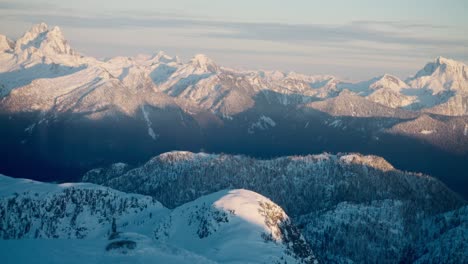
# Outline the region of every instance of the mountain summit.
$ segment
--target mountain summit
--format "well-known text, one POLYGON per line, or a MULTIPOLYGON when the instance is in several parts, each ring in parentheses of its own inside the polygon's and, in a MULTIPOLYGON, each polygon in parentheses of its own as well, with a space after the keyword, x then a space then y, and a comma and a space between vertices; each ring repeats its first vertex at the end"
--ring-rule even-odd
POLYGON ((407 82, 411 87, 418 88, 426 88, 432 90, 434 94, 447 90, 464 92, 468 92, 468 66, 464 63, 442 57, 438 57, 432 62, 426 64, 424 68, 417 72, 415 76, 407 80, 407 82))
POLYGON ((216 72, 220 69, 218 65, 210 58, 204 54, 197 54, 190 60, 190 64, 197 68, 198 69, 205 72, 216 72))
POLYGON ((26 52, 31 53, 40 50, 44 55, 61 54, 74 55, 76 54, 71 48, 68 43, 65 39, 63 34, 60 28, 56 26, 51 28, 45 23, 42 23, 35 25, 20 38, 16 41, 15 46, 15 53, 26 52))

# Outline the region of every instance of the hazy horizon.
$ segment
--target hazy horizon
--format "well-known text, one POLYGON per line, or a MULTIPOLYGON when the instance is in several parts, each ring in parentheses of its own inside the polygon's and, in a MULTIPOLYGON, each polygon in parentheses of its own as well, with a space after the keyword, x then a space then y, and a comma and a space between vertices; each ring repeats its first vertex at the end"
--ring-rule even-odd
POLYGON ((175 3, 156 1, 138 1, 130 5, 124 1, 81 1, 77 4, 52 0, 32 1, 0 1, 0 32, 15 40, 34 24, 42 22, 61 27, 72 47, 80 53, 96 57, 133 56, 140 54, 153 54, 161 50, 172 56, 180 56, 185 62, 197 53, 204 53, 223 66, 243 69, 292 71, 308 74, 329 74, 353 81, 365 80, 387 73, 395 75, 403 79, 414 74, 428 62, 439 56, 445 57, 464 62, 468 62, 468 37, 463 34, 467 30, 468 20, 464 15, 467 4, 463 1, 452 1, 448 4, 434 1, 398 1, 390 3, 331 1, 319 4, 315 1, 296 1, 288 5, 277 1, 257 1, 253 3, 242 1, 233 3, 210 1, 179 1, 175 3))

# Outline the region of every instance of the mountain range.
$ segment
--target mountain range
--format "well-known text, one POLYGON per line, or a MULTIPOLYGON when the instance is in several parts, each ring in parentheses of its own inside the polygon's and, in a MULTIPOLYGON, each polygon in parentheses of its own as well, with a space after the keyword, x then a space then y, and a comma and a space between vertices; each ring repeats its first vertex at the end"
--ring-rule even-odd
POLYGON ((0 35, 0 125, 5 128, 0 133, 0 148, 9 150, 0 153, 0 166, 3 173, 19 177, 32 177, 38 180, 52 180, 65 181, 76 180, 89 169, 121 161, 136 165, 158 154, 173 150, 183 150, 245 154, 261 158, 267 158, 286 155, 328 152, 357 152, 382 156, 401 169, 424 172, 435 176, 466 197, 468 158, 468 68, 464 63, 441 57, 430 62, 413 76, 404 81, 388 73, 364 82, 350 83, 330 75, 307 75, 291 72, 237 70, 221 66, 205 55, 196 55, 186 63, 161 51, 152 56, 119 57, 103 60, 81 55, 70 46, 60 29, 42 23, 36 25, 15 41, 0 35), (450 174, 445 168, 453 168, 450 174))
POLYGON ((14 177, 0 176, 0 252, 4 263, 129 263, 411 263, 466 263, 468 259, 468 208, 466 204, 468 176, 468 66, 461 62, 439 56, 405 81, 389 73, 365 81, 352 83, 331 75, 308 75, 290 72, 231 69, 220 65, 205 55, 198 54, 188 61, 159 52, 153 55, 99 59, 82 55, 69 45, 60 28, 40 23, 14 41, 0 34, 0 173, 14 177))

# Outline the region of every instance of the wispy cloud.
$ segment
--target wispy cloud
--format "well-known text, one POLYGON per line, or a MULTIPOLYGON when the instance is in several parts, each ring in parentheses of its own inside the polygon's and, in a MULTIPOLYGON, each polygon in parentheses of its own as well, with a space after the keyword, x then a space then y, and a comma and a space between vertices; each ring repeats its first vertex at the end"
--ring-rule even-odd
POLYGON ((468 39, 465 34, 452 36, 443 35, 443 31, 451 28, 447 26, 399 21, 356 21, 348 24, 338 25, 310 24, 253 23, 245 23, 199 19, 182 16, 176 13, 166 13, 148 13, 146 16, 119 15, 104 15, 96 16, 91 14, 73 15, 45 14, 30 14, 26 16, 15 14, 5 15, 5 17, 20 19, 33 23, 44 20, 57 25, 77 27, 106 28, 215 28, 222 29, 222 33, 207 32, 203 37, 259 40, 303 43, 312 42, 339 43, 355 41, 368 41, 378 43, 389 43, 426 46, 430 45, 437 46, 468 46, 468 39))
MULTIPOLYGON (((450 56, 460 60, 467 60, 468 36, 460 29, 452 26, 411 21, 384 21, 360 20, 342 24, 316 24, 254 23, 234 22, 212 17, 202 17, 174 11, 118 10, 109 14, 94 10, 66 12, 58 7, 50 8, 40 5, 25 6, 20 3, 9 2, 0 4, 0 30, 2 21, 22 21, 27 24, 42 22, 61 26, 71 31, 88 34, 86 38, 75 38, 76 48, 85 47, 95 55, 101 53, 105 56, 122 55, 122 50, 135 52, 152 50, 156 47, 184 55, 188 53, 209 52, 236 65, 242 64, 237 62, 241 57, 248 58, 252 65, 272 65, 277 68, 289 67, 298 70, 293 65, 302 65, 298 68, 310 72, 328 63, 331 70, 335 64, 337 71, 345 72, 344 67, 354 67, 358 61, 361 68, 367 66, 370 71, 363 74, 374 74, 378 65, 391 65, 391 69, 401 68, 404 75, 408 75, 406 69, 420 67, 422 62, 439 55, 450 56), (273 55, 277 57, 276 66, 271 63, 273 55), (268 62, 263 64, 259 61, 268 62)), ((379 71, 389 69, 382 66, 379 71)))

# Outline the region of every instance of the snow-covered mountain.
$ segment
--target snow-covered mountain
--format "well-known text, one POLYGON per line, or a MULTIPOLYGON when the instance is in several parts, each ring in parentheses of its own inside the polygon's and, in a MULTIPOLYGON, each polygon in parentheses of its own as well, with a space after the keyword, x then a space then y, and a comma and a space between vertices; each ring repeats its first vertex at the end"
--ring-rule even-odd
POLYGON ((223 191, 205 196, 170 211, 152 197, 124 193, 100 186, 86 183, 50 184, 23 179, 15 179, 0 175, 0 252, 2 256, 2 263, 15 263, 34 260, 35 263, 61 263, 70 257, 54 250, 62 247, 66 252, 70 252, 82 262, 91 263, 112 263, 138 260, 142 263, 166 262, 171 263, 318 263, 309 245, 302 236, 298 228, 292 224, 288 217, 280 207, 261 195, 247 190, 237 190, 223 191), (32 250, 25 257, 15 247, 32 250), (41 257, 34 255, 44 250, 41 257), (94 247, 86 247, 87 243, 94 247), (58 245, 54 240, 60 241, 58 245))
MULTIPOLYGON (((254 71, 240 71, 223 67, 205 55, 199 54, 186 63, 160 52, 153 56, 139 56, 131 58, 118 57, 103 61, 90 57, 81 56, 71 48, 58 27, 51 28, 43 23, 34 26, 20 38, 13 42, 4 36, 0 36, 0 73, 0 81, 3 96, 8 95, 12 89, 19 89, 17 96, 23 96, 32 105, 38 100, 50 102, 36 109, 40 111, 58 111, 51 107, 53 99, 60 95, 65 98, 70 89, 76 90, 70 97, 79 93, 78 88, 86 85, 89 93, 80 93, 84 100, 96 101, 91 91, 102 85, 115 86, 123 86, 128 90, 137 90, 148 89, 163 93, 172 98, 180 99, 180 105, 193 104, 202 109, 225 115, 232 115, 253 107, 257 94, 266 91, 277 93, 277 100, 284 104, 296 103, 305 103, 314 100, 332 97, 340 90, 347 89, 364 96, 373 101, 392 107, 406 107, 412 103, 423 100, 417 95, 412 95, 412 88, 428 90, 435 96, 447 91, 466 93, 468 84, 468 67, 462 63, 440 57, 428 64, 413 77, 404 82, 396 77, 388 74, 360 83, 344 83, 332 76, 311 76, 293 73, 254 71), (39 98, 38 93, 25 92, 23 86, 28 86, 30 90, 42 90, 42 86, 31 82, 41 79, 48 79, 69 88, 55 88, 56 93, 53 98, 39 98), (84 76, 91 80, 100 79, 101 83, 91 83, 81 80, 84 76), (299 100, 289 101, 287 96, 293 94, 300 96, 299 100), (71 74, 69 78, 59 78, 71 74)), ((108 101, 108 105, 116 105, 124 111, 138 109, 138 105, 144 104, 148 92, 144 98, 131 98, 138 95, 116 94, 116 96, 127 97, 129 102, 108 101)), ((88 105, 82 105, 80 111, 97 111, 88 105)), ((420 108, 435 106, 421 102, 420 108)), ((455 114, 453 111, 441 114, 455 114)), ((12 110, 21 112, 21 108, 12 110)), ((457 115, 466 114, 457 111, 457 115)))
POLYGON ((468 212, 466 202, 434 178, 420 174, 399 171, 381 157, 354 154, 297 156, 266 160, 257 160, 243 156, 197 154, 186 152, 171 152, 154 158, 142 167, 132 168, 122 163, 91 171, 85 175, 84 179, 140 193, 131 194, 88 183, 52 184, 0 176, 0 251, 4 263, 29 262, 33 260, 38 263, 63 263, 64 258, 74 257, 70 262, 107 263, 134 261, 149 263, 156 261, 175 263, 315 263, 318 257, 321 261, 334 263, 367 262, 392 263, 398 262, 415 263, 466 263, 468 212), (240 188, 252 188, 255 192, 240 188))
POLYGON ((427 112, 444 115, 454 116, 467 115, 468 113, 468 66, 460 62, 441 57, 439 57, 433 62, 429 63, 413 77, 407 80, 408 84, 413 87, 430 91, 434 97, 438 99, 435 104, 428 104, 429 109, 426 109, 427 112))
POLYGON ((468 92, 468 66, 460 62, 442 57, 437 57, 434 62, 430 62, 413 77, 408 79, 407 82, 411 87, 420 88, 427 88, 433 91, 434 94, 438 93, 445 90, 459 91, 464 93, 468 92))
POLYGON ((404 108, 417 109, 434 107, 431 112, 447 115, 465 115, 466 101, 464 96, 467 90, 468 80, 467 67, 462 63, 440 57, 433 63, 428 64, 412 78, 408 79, 406 83, 394 76, 388 74, 360 83, 344 83, 332 76, 311 76, 294 73, 255 71, 240 71, 220 66, 206 55, 198 54, 186 63, 160 52, 153 56, 118 57, 103 61, 91 57, 81 56, 71 48, 58 27, 49 28, 46 24, 42 23, 34 26, 20 38, 13 42, 1 35, 0 74, 0 88, 3 99, 1 105, 2 110, 15 113, 36 111, 46 115, 59 115, 65 113, 74 113, 93 118, 111 115, 117 112, 132 116, 141 115, 141 106, 148 105, 159 107, 169 106, 180 108, 191 115, 205 111, 222 116, 232 116, 258 106, 261 99, 285 105, 297 105, 330 98, 347 89, 371 101, 393 108, 404 108), (448 106, 443 105, 447 101, 448 106))
MULTIPOLYGON (((399 171, 381 157, 354 154, 294 156, 267 160, 259 160, 243 156, 220 155, 184 152, 170 152, 155 157, 142 166, 131 169, 130 167, 113 175, 105 168, 92 170, 83 176, 83 180, 97 183, 124 191, 140 193, 154 197, 170 208, 179 208, 174 211, 182 215, 193 215, 197 208, 192 206, 182 211, 180 205, 198 199, 204 195, 228 188, 245 188, 266 196, 279 205, 290 215, 294 223, 298 223, 315 253, 326 262, 342 263, 357 262, 373 262, 394 263, 400 261, 414 261, 426 254, 424 249, 431 247, 440 251, 449 236, 459 247, 466 249, 466 233, 463 229, 466 224, 466 202, 435 179, 425 175, 399 171), (446 228, 453 231, 444 238, 436 232, 445 226, 436 222, 422 226, 427 221, 440 221, 446 213, 459 215, 460 221, 448 224, 446 228), (422 239, 427 231, 434 235, 429 239, 422 239)), ((180 241, 181 234, 195 233, 188 222, 178 221, 179 217, 173 217, 163 229, 167 239, 180 241)), ((463 262, 467 257, 452 250, 446 255, 442 253, 437 258, 443 262, 456 259, 463 262)), ((201 230, 210 230, 219 228, 213 222, 208 221, 209 227, 201 230)))
POLYGON ((0 34, 0 150, 0 168, 13 174, 55 180, 74 179, 91 168, 121 160, 129 163, 117 163, 87 172, 82 179, 95 184, 49 184, 0 176, 0 252, 5 263, 41 261, 59 263, 66 257, 81 262, 115 263, 131 261, 173 263, 257 263, 314 263, 317 257, 328 263, 390 263, 401 262, 432 263, 467 263, 467 203, 437 179, 421 174, 401 171, 379 156, 355 154, 328 154, 271 158, 289 154, 352 151, 382 155, 402 169, 429 172, 465 196, 468 144, 468 67, 461 62, 439 57, 406 81, 387 74, 362 82, 350 83, 329 75, 308 75, 275 71, 247 71, 223 67, 205 55, 199 54, 186 62, 162 52, 150 56, 120 57, 103 60, 81 55, 70 46, 60 29, 40 23, 14 41, 0 34), (172 152, 159 155, 144 163, 150 157, 173 149, 198 150, 248 154, 270 159, 259 159, 238 155, 172 152))
POLYGON ((0 153, 0 165, 3 173, 22 177, 49 175, 55 180, 59 177, 69 176, 74 181, 82 172, 101 165, 121 161, 137 164, 155 155, 176 149, 182 150, 238 153, 268 157, 303 153, 338 152, 362 152, 380 155, 407 170, 422 171, 441 178, 452 188, 459 190, 460 185, 452 182, 441 168, 450 167, 459 172, 467 170, 468 138, 465 128, 468 124, 466 86, 466 66, 462 63, 440 58, 405 82, 388 73, 364 82, 349 83, 329 75, 308 75, 275 71, 241 70, 226 68, 201 53, 186 62, 159 51, 152 56, 119 57, 103 60, 81 55, 71 47, 58 27, 50 27, 43 23, 34 26, 19 39, 12 41, 0 35, 0 126, 8 128, 0 130, 0 147, 11 151, 0 153), (409 157, 400 154, 399 146, 404 145, 409 157), (414 120, 418 122, 418 131, 409 125, 414 120), (429 122, 425 115, 439 122, 429 122), (442 164, 436 167, 425 164, 442 164))
POLYGON ((243 190, 219 191, 218 192, 204 196, 174 209, 167 219, 163 221, 155 232, 156 240, 187 249, 203 256, 210 256, 214 260, 220 263, 238 262, 243 263, 318 263, 310 247, 300 233, 299 229, 292 224, 290 219, 280 207, 265 197, 251 191, 243 190))
MULTIPOLYGON (((310 103, 305 106, 308 108, 312 108, 324 112, 333 116, 371 117, 379 117, 402 118, 408 118, 416 116, 418 114, 398 108, 394 108, 378 102, 374 102, 358 95, 358 94, 348 90, 343 90, 338 96, 324 100, 310 103)), ((369 98, 373 98, 378 101, 385 97, 380 97, 377 99, 373 96, 377 93, 383 96, 388 96, 384 93, 389 90, 384 89, 380 89, 371 94, 369 98)), ((390 99, 385 102, 391 104, 394 103, 390 99)), ((398 100, 402 100, 399 96, 398 100)))
POLYGON ((411 90, 409 86, 404 82, 397 77, 387 74, 386 74, 379 78, 378 78, 368 86, 369 90, 369 95, 365 98, 371 101, 381 104, 388 107, 395 108, 408 108, 418 100, 418 97, 413 95, 408 95, 411 90))

